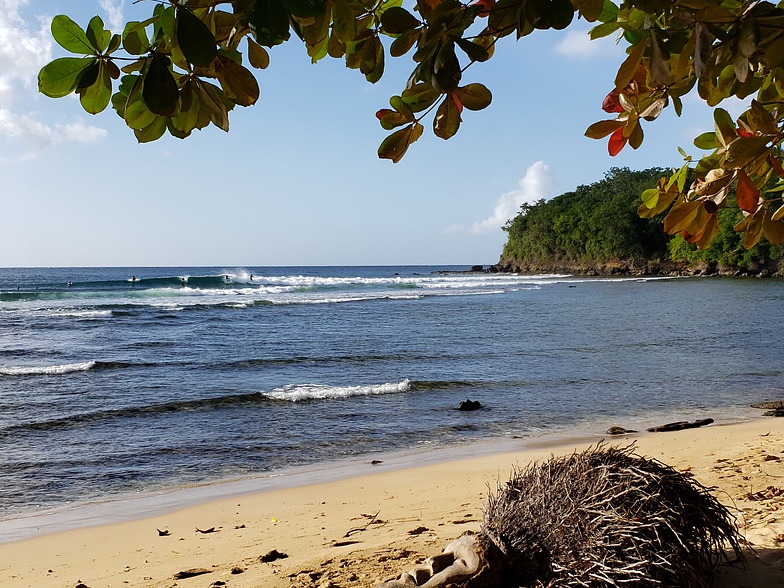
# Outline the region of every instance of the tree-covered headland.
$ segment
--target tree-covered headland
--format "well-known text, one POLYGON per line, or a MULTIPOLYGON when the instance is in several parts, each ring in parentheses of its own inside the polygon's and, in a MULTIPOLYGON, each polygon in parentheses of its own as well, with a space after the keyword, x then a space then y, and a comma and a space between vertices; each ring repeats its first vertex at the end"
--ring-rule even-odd
POLYGON ((720 218, 717 234, 706 248, 702 249, 686 241, 681 233, 671 236, 665 232, 662 212, 650 218, 640 217, 641 194, 655 188, 664 171, 658 167, 636 172, 625 168, 612 168, 600 182, 582 186, 549 200, 523 205, 519 214, 509 221, 504 228, 508 236, 498 268, 508 271, 533 272, 559 272, 601 274, 629 274, 718 273, 732 275, 780 275, 784 270, 784 247, 762 240, 747 250, 743 244, 743 234, 733 229, 744 217, 740 208, 728 209, 720 218))

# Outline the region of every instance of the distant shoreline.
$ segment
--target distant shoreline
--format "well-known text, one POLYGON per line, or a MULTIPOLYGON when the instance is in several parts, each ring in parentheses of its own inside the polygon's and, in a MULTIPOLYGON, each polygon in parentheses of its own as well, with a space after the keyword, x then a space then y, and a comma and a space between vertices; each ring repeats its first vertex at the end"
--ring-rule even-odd
POLYGON ((700 263, 694 265, 683 262, 626 261, 622 260, 610 261, 602 263, 572 263, 564 261, 544 262, 528 262, 503 258, 496 264, 486 266, 476 265, 461 271, 438 271, 433 273, 445 274, 454 273, 510 273, 522 275, 569 274, 581 276, 612 277, 622 276, 639 277, 653 276, 662 277, 705 276, 775 278, 784 278, 784 263, 780 260, 770 260, 760 263, 754 263, 745 268, 715 264, 700 263))

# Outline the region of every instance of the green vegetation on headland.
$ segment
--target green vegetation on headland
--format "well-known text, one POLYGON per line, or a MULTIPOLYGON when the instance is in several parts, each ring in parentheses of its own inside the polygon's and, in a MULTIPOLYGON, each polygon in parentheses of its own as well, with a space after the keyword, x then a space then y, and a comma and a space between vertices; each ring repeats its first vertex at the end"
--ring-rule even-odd
POLYGON ((561 272, 600 275, 632 274, 641 275, 702 274, 784 276, 784 246, 772 245, 764 239, 749 250, 744 249, 741 235, 732 228, 744 217, 741 209, 728 210, 720 216, 720 231, 707 249, 701 250, 685 241, 680 234, 672 237, 664 233, 662 221, 664 214, 649 219, 639 218, 640 193, 654 186, 667 170, 652 168, 641 171, 632 171, 627 168, 612 168, 604 179, 588 186, 582 186, 549 200, 523 205, 519 214, 508 222, 503 229, 509 234, 497 269, 504 271, 539 273, 561 272))

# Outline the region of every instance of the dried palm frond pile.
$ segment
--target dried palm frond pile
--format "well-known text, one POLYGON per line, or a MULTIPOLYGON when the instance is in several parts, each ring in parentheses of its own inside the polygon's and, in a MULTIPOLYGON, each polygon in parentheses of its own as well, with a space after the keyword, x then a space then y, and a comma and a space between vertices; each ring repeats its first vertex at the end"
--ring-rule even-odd
POLYGON ((743 561, 741 546, 742 538, 737 529, 734 516, 702 485, 661 462, 635 455, 633 446, 615 448, 600 444, 583 452, 536 463, 513 471, 511 479, 489 496, 478 541, 488 565, 467 586, 537 586, 564 587, 649 586, 701 588, 708 587, 715 567, 722 561, 743 561))

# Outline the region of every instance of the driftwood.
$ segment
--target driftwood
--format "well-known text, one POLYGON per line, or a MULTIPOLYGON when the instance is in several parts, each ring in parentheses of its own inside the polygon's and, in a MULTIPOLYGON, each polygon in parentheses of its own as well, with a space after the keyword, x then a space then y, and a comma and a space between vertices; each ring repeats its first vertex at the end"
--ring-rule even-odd
POLYGON ((529 588, 616 587, 709 588, 714 569, 720 562, 743 561, 741 541, 734 517, 703 485, 660 462, 635 455, 632 446, 616 448, 601 444, 582 452, 513 470, 511 479, 489 495, 479 535, 447 548, 445 561, 435 558, 378 588, 444 587, 448 585, 465 588, 529 588), (449 563, 450 556, 457 565, 454 573, 437 563, 449 563), (472 561, 469 551, 477 556, 472 561), (468 569, 476 569, 467 577, 468 569))

